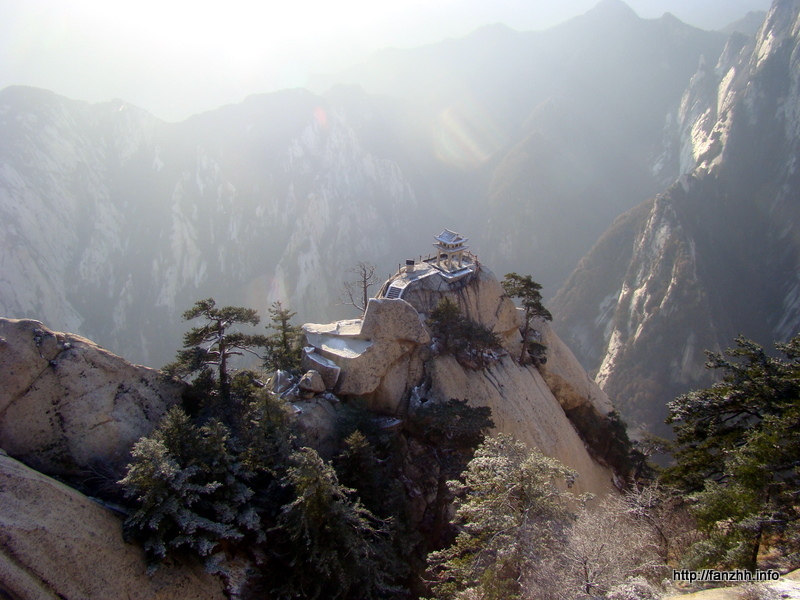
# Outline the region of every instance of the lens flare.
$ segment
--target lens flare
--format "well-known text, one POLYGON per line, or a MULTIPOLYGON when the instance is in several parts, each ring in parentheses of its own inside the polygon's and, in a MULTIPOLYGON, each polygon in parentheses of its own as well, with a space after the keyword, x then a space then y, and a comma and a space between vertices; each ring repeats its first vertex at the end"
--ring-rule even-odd
POLYGON ((439 114, 433 128, 433 142, 435 154, 439 160, 462 169, 474 168, 482 164, 492 156, 505 142, 504 137, 487 112, 476 102, 464 101, 448 107, 439 114))
POLYGON ((322 107, 318 106, 314 109, 314 118, 321 129, 327 129, 328 123, 328 117, 326 111, 322 107))

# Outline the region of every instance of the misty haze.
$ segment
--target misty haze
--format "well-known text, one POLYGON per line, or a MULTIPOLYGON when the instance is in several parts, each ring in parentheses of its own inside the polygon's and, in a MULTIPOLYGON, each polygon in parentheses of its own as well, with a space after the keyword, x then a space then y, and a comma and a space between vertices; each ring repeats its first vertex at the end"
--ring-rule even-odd
MULTIPOLYGON (((260 531, 246 519, 269 521, 274 530, 293 531, 287 490, 301 490, 301 471, 328 468, 375 514, 361 522, 406 545, 403 569, 380 563, 382 548, 364 546, 386 579, 366 582, 342 565, 342 598, 557 598, 545 589, 544 566, 570 582, 566 565, 526 555, 513 594, 458 572, 456 552, 473 552, 460 534, 478 471, 472 457, 512 449, 517 440, 559 460, 578 475, 575 492, 622 498, 657 477, 649 461, 678 464, 669 476, 701 499, 736 477, 728 473, 705 489, 681 469, 682 455, 650 456, 665 445, 653 436, 675 439, 675 422, 691 423, 691 409, 674 402, 737 372, 722 361, 707 369, 707 350, 718 355, 738 343, 739 359, 777 357, 769 383, 779 379, 795 365, 793 340, 800 333, 800 2, 658 3, 576 2, 562 12, 532 4, 529 12, 499 3, 495 16, 465 2, 445 27, 446 7, 316 9, 304 33, 293 24, 303 19, 288 9, 260 32, 238 2, 218 20, 205 8, 164 8, 163 21, 147 29, 148 4, 123 27, 122 16, 78 2, 74 8, 9 9, 2 50, 12 65, 0 81, 0 449, 43 474, 62 478, 87 496, 104 496, 77 480, 108 468, 108 480, 142 481, 132 443, 147 435, 164 440, 169 427, 213 440, 212 421, 229 428, 229 439, 247 438, 240 428, 272 415, 270 400, 253 414, 267 389, 284 399, 301 433, 286 434, 285 461, 242 478, 251 487, 269 477, 278 478, 256 492, 283 498, 282 509, 241 505, 241 535, 196 545, 241 571, 210 584, 198 573, 192 581, 210 597, 329 597, 327 582, 315 588, 274 566, 291 553, 289 541, 269 559, 260 531), (380 528, 398 522, 397 507, 377 499, 372 507, 358 478, 347 482, 343 431, 365 435, 388 477, 404 483, 412 516, 400 538, 380 528), (87 440, 80 410, 63 408, 88 390, 116 389, 116 400, 134 393, 136 409, 98 408, 87 430, 143 413, 113 436, 114 452, 87 440), (195 344, 216 355, 201 368, 189 332, 199 319, 215 323, 216 335, 195 344), (164 375, 125 363, 123 375, 106 375, 111 354, 195 383, 167 388, 164 375), (231 381, 227 383, 225 346, 214 346, 227 336, 254 335, 231 355, 231 381), (74 375, 94 383, 70 387, 63 357, 80 347, 74 375), (51 385, 55 396, 27 409, 19 400, 51 385), (63 58, 51 56, 29 36, 39 26, 63 58), (502 449, 484 441, 489 432, 514 436, 502 449), (438 425, 460 423, 470 431, 437 435, 438 425), (219 307, 250 308, 215 322, 219 307), (80 61, 105 47, 106 62, 80 61), (13 350, 12 340, 27 340, 26 352, 13 350)), ((703 565, 787 570, 797 568, 795 529, 796 502, 781 505, 787 525, 759 531, 754 552, 744 541, 723 560, 703 565)), ((662 537, 652 558, 657 567, 628 566, 595 590, 576 584, 574 597, 655 598, 679 589, 619 596, 630 575, 656 586, 666 569, 696 558, 699 546, 662 537)), ((596 521, 576 512, 547 534, 527 532, 548 552, 578 552, 574 533, 596 521)), ((771 446, 788 461, 766 471, 787 473, 776 494, 796 493, 797 445, 787 424, 771 446)), ((11 567, 0 566, 0 596, 38 598, 11 567)), ((741 422, 770 423, 797 412, 794 387, 782 387, 789 411, 755 410, 741 422)), ((574 499, 536 509, 560 516, 576 509, 574 499)), ((64 588, 63 597, 104 598, 103 586, 92 592, 64 588)), ((105 499, 130 516, 139 514, 121 497, 105 499)), ((492 581, 503 581, 502 568, 483 565, 492 581)), ((307 558, 284 559, 299 573, 307 558)), ((541 470, 570 481, 571 473, 541 470)))

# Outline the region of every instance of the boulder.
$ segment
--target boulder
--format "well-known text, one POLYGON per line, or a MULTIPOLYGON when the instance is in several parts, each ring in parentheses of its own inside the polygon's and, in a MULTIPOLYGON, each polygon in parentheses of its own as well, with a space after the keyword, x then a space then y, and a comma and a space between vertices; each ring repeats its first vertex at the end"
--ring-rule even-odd
POLYGON ((98 468, 121 476, 129 459, 129 450, 140 437, 150 433, 167 409, 180 400, 185 384, 156 370, 132 364, 77 335, 51 332, 39 321, 0 319, 0 371, 3 375, 3 384, 0 388, 0 445, 12 456, 41 472, 66 477, 78 475, 98 468))
POLYGON ((367 339, 407 341, 417 344, 427 344, 431 339, 423 324, 421 316, 414 307, 404 300, 383 298, 385 299, 370 299, 360 332, 360 336, 367 339))
POLYGON ((298 387, 303 391, 314 395, 322 393, 327 389, 320 373, 314 370, 308 370, 301 378, 299 382, 298 387))
POLYGON ((296 412, 295 416, 304 444, 313 446, 323 458, 330 460, 336 452, 339 440, 337 436, 339 416, 337 412, 338 402, 333 402, 325 397, 319 397, 309 402, 301 402, 295 405, 296 412))
POLYGON ((307 371, 312 370, 317 371, 321 376, 325 384, 326 388, 330 390, 334 389, 340 376, 341 368, 332 361, 322 356, 316 352, 313 347, 307 347, 303 349, 303 355, 301 361, 301 368, 307 371))
POLYGON ((19 600, 105 600, 109 599, 150 600, 222 600, 226 598, 222 581, 206 573, 197 563, 169 561, 151 576, 147 575, 144 554, 140 547, 123 541, 121 518, 73 489, 29 468, 0 451, 0 598, 19 600))
POLYGON ((430 342, 430 337, 422 322, 419 313, 410 305, 402 299, 370 299, 363 320, 351 320, 328 324, 307 324, 303 326, 308 341, 314 348, 313 353, 307 353, 307 361, 312 357, 319 357, 340 370, 334 390, 339 395, 365 398, 370 409, 392 412, 396 409, 405 392, 417 383, 409 376, 409 365, 417 365, 418 361, 413 358, 417 350, 430 342))
POLYGON ((277 394, 281 394, 293 386, 292 376, 287 371, 277 370, 269 381, 269 390, 277 394))

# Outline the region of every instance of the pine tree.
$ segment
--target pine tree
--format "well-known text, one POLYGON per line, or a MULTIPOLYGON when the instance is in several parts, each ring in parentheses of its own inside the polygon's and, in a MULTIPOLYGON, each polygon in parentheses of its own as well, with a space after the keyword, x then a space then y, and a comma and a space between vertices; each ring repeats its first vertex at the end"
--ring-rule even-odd
POLYGON ((487 365, 486 354, 502 349, 499 337, 487 327, 464 316, 459 306, 448 297, 444 297, 432 311, 427 321, 433 337, 439 340, 443 350, 452 354, 461 359, 476 364, 479 368, 483 368, 487 365))
POLYGON ((397 591, 391 583, 396 571, 385 523, 378 519, 357 500, 352 497, 354 491, 340 484, 332 467, 324 462, 312 448, 302 448, 292 456, 287 478, 294 491, 294 499, 284 506, 277 522, 276 530, 288 539, 282 554, 287 559, 289 568, 285 584, 274 591, 279 598, 329 599, 365 599, 380 598, 393 591, 397 591))
POLYGON ((543 306, 541 292, 542 286, 533 280, 530 275, 522 276, 512 272, 506 275, 502 283, 505 293, 512 298, 518 298, 524 311, 524 320, 522 332, 523 346, 519 359, 520 364, 524 362, 525 353, 531 349, 528 337, 531 327, 532 319, 537 317, 552 321, 552 314, 543 306))
MULTIPOLYGON (((387 495, 388 482, 382 475, 380 466, 371 443, 360 431, 356 430, 344 440, 344 449, 336 458, 335 462, 336 472, 339 479, 343 484, 355 490, 362 502, 374 513, 378 514, 389 499, 387 495)), ((386 514, 382 516, 390 516, 386 514)))
POLYGON ((126 537, 141 541, 152 570, 172 551, 188 548, 206 559, 216 550, 220 542, 240 540, 249 532, 258 538, 260 520, 251 502, 254 492, 248 482, 252 478, 253 472, 240 462, 231 447, 230 431, 220 421, 212 421, 198 428, 180 407, 173 407, 167 413, 151 436, 143 438, 135 444, 126 477, 120 482, 127 496, 137 502, 138 507, 125 522, 126 537))
POLYGON ((272 323, 267 327, 276 331, 267 338, 267 351, 264 365, 269 371, 282 370, 291 372, 299 370, 302 346, 302 327, 291 325, 291 319, 297 314, 283 306, 279 300, 271 305, 269 311, 272 323))
POLYGON ((438 339, 445 350, 452 350, 458 337, 464 317, 459 306, 448 297, 444 297, 431 312, 427 321, 432 333, 432 336, 438 339))
POLYGON ((184 335, 183 349, 178 352, 176 361, 166 366, 164 370, 171 374, 183 377, 194 375, 212 369, 216 370, 218 379, 219 392, 224 405, 229 405, 231 398, 230 386, 231 382, 229 362, 232 357, 249 353, 258 356, 254 349, 266 345, 268 339, 264 335, 246 334, 231 329, 238 325, 245 324, 256 326, 261 320, 254 309, 230 306, 217 308, 213 298, 197 301, 193 307, 183 313, 184 320, 205 319, 201 325, 193 328, 184 335))
POLYGON ((486 439, 478 449, 466 469, 463 483, 457 481, 449 482, 456 494, 456 523, 460 529, 454 544, 450 548, 429 554, 429 563, 435 578, 433 588, 437 599, 457 599, 464 590, 474 590, 474 596, 491 600, 522 598, 522 583, 526 578, 526 571, 535 568, 538 561, 552 553, 565 542, 564 530, 571 519, 568 503, 570 495, 557 489, 557 481, 571 482, 576 475, 573 471, 506 435, 486 439))
POLYGON ((736 339, 737 348, 727 350, 724 354, 708 353, 707 368, 722 370, 722 380, 708 388, 682 395, 670 404, 669 423, 673 423, 676 434, 675 453, 676 464, 664 473, 664 480, 691 494, 698 526, 709 536, 694 546, 688 560, 695 566, 710 566, 755 568, 764 539, 783 547, 785 554, 797 556, 800 549, 800 510, 797 505, 800 494, 800 335, 788 343, 775 345, 785 358, 771 356, 759 345, 742 337, 736 339))

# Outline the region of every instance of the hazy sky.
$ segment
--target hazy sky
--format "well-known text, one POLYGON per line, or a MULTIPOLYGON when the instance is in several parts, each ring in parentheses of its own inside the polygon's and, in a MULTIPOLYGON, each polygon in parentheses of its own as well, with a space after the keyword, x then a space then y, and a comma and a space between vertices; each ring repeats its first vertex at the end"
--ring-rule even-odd
MULTIPOLYGON (((15 84, 39 86, 73 98, 96 102, 119 98, 146 109, 166 120, 179 120, 198 112, 241 100, 250 94, 303 86, 310 73, 331 71, 356 62, 369 51, 388 46, 410 47, 461 36, 485 24, 504 23, 520 31, 545 29, 592 8, 598 0, 273 0, 4 0, 0 0, 0 88, 15 84)), ((656 18, 668 11, 689 24, 708 29, 720 28, 751 10, 767 10, 770 0, 628 0, 628 4, 643 18, 656 18)))

